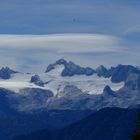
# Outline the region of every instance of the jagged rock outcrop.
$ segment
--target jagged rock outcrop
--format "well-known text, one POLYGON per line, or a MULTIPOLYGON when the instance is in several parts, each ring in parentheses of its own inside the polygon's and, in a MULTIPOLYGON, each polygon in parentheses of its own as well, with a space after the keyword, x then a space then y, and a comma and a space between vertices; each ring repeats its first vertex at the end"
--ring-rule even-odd
POLYGON ((123 81, 124 82, 125 82, 129 74, 132 73, 140 74, 140 70, 135 67, 134 67, 130 65, 118 65, 116 68, 112 69, 111 81, 114 83, 118 83, 123 81))
POLYGON ((130 90, 131 90, 135 91, 140 92, 140 75, 138 74, 133 74, 133 73, 129 75, 125 83, 125 86, 124 87, 130 90))
POLYGON ((55 66, 59 65, 63 65, 64 67, 63 72, 62 70, 61 76, 68 76, 81 75, 85 75, 89 76, 94 74, 95 72, 96 71, 89 67, 82 67, 78 65, 77 65, 71 61, 69 62, 65 61, 67 60, 61 59, 57 61, 53 64, 51 64, 47 67, 46 72, 50 72, 51 70, 55 69, 55 66))
POLYGON ((6 67, 2 67, 0 70, 0 78, 4 79, 8 79, 11 77, 11 73, 12 74, 19 73, 15 71, 10 69, 11 68, 6 67))
POLYGON ((24 88, 19 91, 19 93, 13 93, 13 95, 7 97, 7 98, 9 101, 9 102, 13 108, 19 111, 26 112, 28 112, 40 109, 45 109, 47 106, 47 101, 54 96, 52 92, 53 91, 47 90, 36 88, 24 88), (10 102, 13 101, 15 102, 10 102))
POLYGON ((101 76, 107 78, 111 76, 109 70, 102 65, 100 66, 96 69, 97 76, 98 75, 100 78, 101 76))
POLYGON ((105 87, 103 91, 104 96, 105 95, 109 95, 114 96, 115 94, 115 93, 108 85, 106 86, 105 87))
POLYGON ((49 72, 54 69, 55 69, 55 66, 58 65, 64 65, 65 66, 67 62, 67 61, 63 59, 60 59, 58 60, 54 63, 53 64, 49 64, 45 72, 49 72))
POLYGON ((65 67, 61 74, 63 76, 68 76, 81 75, 85 75, 90 76, 88 75, 92 75, 96 72, 94 70, 88 67, 83 68, 85 67, 80 67, 80 66, 75 64, 71 61, 69 62, 64 65, 65 67))
POLYGON ((56 95, 59 97, 71 97, 76 96, 83 93, 82 92, 82 91, 75 86, 73 85, 67 85, 69 86, 65 86, 63 90, 64 91, 62 91, 56 95))
POLYGON ((43 86, 42 87, 44 86, 44 82, 42 81, 38 75, 34 75, 33 77, 32 75, 30 82, 35 84, 39 86, 43 86))

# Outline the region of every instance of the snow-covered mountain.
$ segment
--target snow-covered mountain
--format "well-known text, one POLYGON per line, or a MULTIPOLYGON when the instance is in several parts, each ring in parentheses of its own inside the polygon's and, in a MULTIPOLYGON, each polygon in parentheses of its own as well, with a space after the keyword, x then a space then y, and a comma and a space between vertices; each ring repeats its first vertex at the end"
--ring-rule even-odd
POLYGON ((100 66, 95 70, 89 67, 82 67, 72 62, 68 62, 64 59, 60 59, 54 63, 49 65, 44 73, 32 74, 27 74, 14 71, 7 67, 0 70, 0 93, 5 93, 5 97, 9 103, 11 107, 21 111, 28 111, 42 109, 90 109, 94 110, 110 106, 116 106, 125 108, 135 106, 139 104, 140 98, 139 96, 140 90, 139 91, 140 85, 139 79, 140 75, 140 70, 136 67, 128 65, 119 65, 116 67, 112 67, 108 69, 103 66, 100 66), (8 74, 9 75, 6 79, 3 75, 8 74))
MULTIPOLYGON (((0 81, 0 87, 5 88, 11 90, 15 92, 19 92, 20 89, 27 88, 31 88, 48 89, 52 91, 53 91, 54 95, 55 95, 59 92, 63 91, 64 87, 68 85, 73 85, 80 89, 82 89, 80 90, 89 94, 100 94, 102 93, 105 86, 108 85, 114 90, 117 90, 124 86, 124 82, 116 83, 111 82, 110 78, 106 78, 99 76, 98 75, 95 71, 90 68, 83 68, 79 66, 74 64, 73 62, 68 62, 67 64, 66 60, 61 59, 57 61, 56 60, 56 64, 50 64, 53 65, 53 67, 54 68, 50 69, 50 65, 47 67, 47 71, 44 73, 39 73, 38 75, 34 74, 14 73, 12 73, 10 78, 5 80, 5 78, 1 78, 0 81), (65 70, 65 65, 68 64, 69 66, 69 63, 72 63, 72 66, 67 69, 71 72, 76 73, 73 75, 69 75, 67 76, 62 74, 65 70), (78 70, 81 71, 81 69, 90 69, 95 72, 91 74, 93 75, 87 76, 87 74, 78 72, 78 70)), ((4 69, 11 69, 9 68, 1 68, 4 69)))

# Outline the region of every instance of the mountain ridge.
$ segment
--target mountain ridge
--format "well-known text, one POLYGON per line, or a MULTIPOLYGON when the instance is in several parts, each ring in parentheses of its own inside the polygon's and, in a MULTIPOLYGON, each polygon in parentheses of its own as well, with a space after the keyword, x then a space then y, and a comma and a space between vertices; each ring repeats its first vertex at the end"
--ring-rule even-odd
MULTIPOLYGON (((113 108, 115 107, 120 108, 123 110, 127 110, 131 109, 135 110, 140 107, 140 69, 136 67, 128 65, 119 65, 108 69, 103 66, 99 66, 92 75, 86 75, 85 72, 86 67, 81 67, 71 62, 69 68, 69 62, 67 62, 64 60, 54 62, 56 63, 55 67, 48 72, 38 73, 30 73, 26 74, 21 72, 11 71, 9 79, 4 79, 0 77, 0 125, 1 123, 0 132, 0 137, 4 140, 8 140, 13 136, 22 135, 24 130, 26 133, 36 131, 44 129, 59 129, 81 119, 87 117, 91 113, 95 113, 107 108, 113 108), (64 69, 64 65, 68 64, 68 71, 70 71, 67 76, 60 75, 64 69), (77 73, 77 68, 81 70, 77 73), (28 128, 26 131, 23 129, 28 128), (16 121, 16 124, 12 123, 16 121), (73 64, 74 66, 74 72, 73 69, 73 64)), ((67 129, 75 137, 61 137, 65 139, 67 138, 71 139, 84 138, 85 136, 76 135, 70 130, 71 126, 68 126, 63 133, 68 136, 67 133, 67 129)), ((106 114, 102 113, 100 117, 104 117, 98 122, 102 122, 105 118, 106 114)), ((112 121, 111 117, 107 116, 107 124, 112 121)), ((94 128, 96 134, 99 134, 99 129, 94 128)), ((113 132, 118 139, 119 133, 113 132)), ((74 124, 74 125, 78 133, 77 125, 74 124)), ((112 125, 117 126, 113 120, 112 125)), ((99 117, 99 116, 95 119, 95 123, 99 117)), ((85 129, 82 133, 86 134, 85 129)), ((110 131, 116 131, 110 128, 110 131)), ((5 70, 9 71, 10 68, 5 70)), ((109 135, 106 132, 105 135, 109 135)), ((112 137, 108 139, 114 139, 112 137)), ((94 135, 92 132, 93 136, 98 136, 94 135)), ((112 112, 110 115, 112 116, 112 112)))
POLYGON ((31 112, 38 109, 38 108, 51 110, 52 109, 57 109, 61 110, 70 109, 70 110, 79 109, 79 110, 84 109, 98 110, 105 107, 110 107, 114 106, 119 107, 126 108, 130 106, 137 106, 140 99, 139 95, 140 89, 140 84, 139 80, 140 74, 140 70, 136 67, 128 65, 119 65, 115 67, 111 67, 110 69, 106 69, 103 65, 98 67, 95 72, 91 75, 86 75, 85 72, 86 67, 84 68, 77 65, 70 61, 70 63, 63 59, 61 59, 50 65, 53 65, 52 69, 44 73, 40 74, 28 74, 16 73, 11 70, 12 72, 10 79, 4 80, 6 79, 0 79, 0 83, 1 87, 7 89, 5 92, 6 97, 5 97, 9 104, 15 109, 19 111, 31 112), (67 76, 61 75, 65 70, 64 64, 70 72, 67 76), (41 102, 41 106, 39 108, 39 102, 41 102), (77 72, 77 69, 80 69, 80 72, 77 72), (35 99, 36 95, 38 96, 37 100, 35 99), (48 96, 50 92, 51 96, 48 96), (71 64, 69 68, 69 63, 71 64))
POLYGON ((131 136, 133 133, 135 126, 134 121, 136 118, 137 113, 139 109, 134 110, 130 109, 131 110, 126 109, 116 108, 106 108, 96 112, 93 114, 91 114, 85 118, 77 122, 63 128, 55 131, 45 130, 40 130, 29 134, 21 135, 23 136, 18 136, 12 139, 13 140, 18 140, 18 139, 22 140, 26 139, 27 140, 36 140, 40 139, 45 140, 55 140, 59 139, 64 140, 72 140, 70 139, 77 140, 94 140, 92 139, 101 140, 101 139, 108 140, 108 139, 115 140, 129 140, 131 136))

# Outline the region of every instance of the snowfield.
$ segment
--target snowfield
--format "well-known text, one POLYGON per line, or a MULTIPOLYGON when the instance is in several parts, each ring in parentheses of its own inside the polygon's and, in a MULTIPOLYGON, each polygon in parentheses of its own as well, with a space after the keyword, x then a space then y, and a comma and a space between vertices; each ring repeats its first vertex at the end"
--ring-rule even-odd
POLYGON ((64 68, 64 66, 62 65, 57 65, 54 69, 47 73, 42 73, 37 75, 39 75, 41 80, 45 83, 44 87, 39 86, 32 83, 30 83, 30 80, 33 75, 36 75, 34 74, 27 74, 17 73, 12 75, 10 79, 6 80, 0 79, 0 87, 8 89, 18 93, 20 89, 27 88, 33 88, 46 89, 51 90, 54 94, 55 95, 59 92, 63 91, 64 87, 68 85, 73 85, 77 87, 83 91, 89 94, 100 94, 102 93, 105 86, 108 85, 110 86, 112 90, 118 90, 122 87, 124 86, 124 82, 118 83, 116 84, 111 82, 110 78, 107 78, 99 77, 95 74, 91 76, 80 75, 69 77, 63 77, 62 78, 61 73, 64 68))

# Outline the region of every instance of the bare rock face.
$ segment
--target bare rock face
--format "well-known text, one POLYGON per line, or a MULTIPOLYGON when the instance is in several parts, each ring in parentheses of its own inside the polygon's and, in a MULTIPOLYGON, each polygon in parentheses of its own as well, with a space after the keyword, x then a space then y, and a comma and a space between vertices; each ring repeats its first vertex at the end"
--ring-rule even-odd
POLYGON ((15 99, 17 103, 17 109, 21 111, 30 111, 39 109, 44 108, 47 106, 47 102, 49 98, 53 97, 53 93, 49 90, 45 90, 36 88, 25 88, 23 89, 22 89, 18 92, 20 92, 20 96, 16 97, 15 99))
POLYGON ((96 71, 98 76, 101 77, 101 76, 106 78, 111 76, 109 72, 110 71, 106 69, 108 68, 106 68, 102 65, 100 66, 96 69, 96 71))
POLYGON ((0 78, 5 79, 10 79, 11 75, 12 74, 17 73, 19 73, 15 71, 10 69, 11 68, 5 67, 4 67, 0 69, 0 78))
POLYGON ((82 91, 75 86, 71 85, 64 87, 63 92, 62 90, 59 94, 58 92, 58 96, 63 97, 63 96, 68 97, 76 96, 83 93, 82 92, 82 91))
POLYGON ((125 82, 127 78, 129 75, 129 74, 133 73, 138 74, 140 74, 140 70, 135 67, 134 67, 130 65, 119 65, 112 71, 112 75, 111 80, 113 83, 118 83, 123 81, 124 82, 125 82))
POLYGON ((54 69, 55 69, 55 66, 60 65, 64 65, 64 69, 61 74, 61 76, 68 76, 81 75, 85 75, 89 76, 94 74, 95 72, 96 71, 89 67, 82 67, 78 65, 77 65, 71 61, 69 62, 65 61, 67 60, 61 59, 52 64, 48 65, 48 66, 45 72, 49 72, 54 69))
POLYGON ((103 94, 108 95, 114 95, 115 92, 107 85, 104 89, 103 92, 103 94))
POLYGON ((94 74, 95 73, 95 69, 94 71, 93 69, 88 67, 84 68, 85 67, 80 67, 80 66, 75 64, 71 61, 67 63, 66 62, 65 67, 61 74, 63 76, 68 76, 81 75, 85 75, 89 76, 94 74))
POLYGON ((49 64, 45 72, 46 72, 46 73, 51 71, 51 70, 55 69, 55 66, 58 65, 64 65, 64 67, 67 63, 67 61, 63 59, 60 59, 58 60, 54 63, 53 64, 49 64))
POLYGON ((125 87, 131 90, 135 91, 140 92, 140 75, 136 74, 130 74, 127 79, 125 83, 125 87))
POLYGON ((67 61, 64 59, 60 59, 56 61, 55 64, 58 65, 56 64, 60 65, 64 65, 67 64, 67 61))
POLYGON ((42 87, 44 86, 44 82, 42 81, 38 75, 34 75, 33 77, 32 75, 30 82, 35 84, 39 86, 43 86, 42 87))

